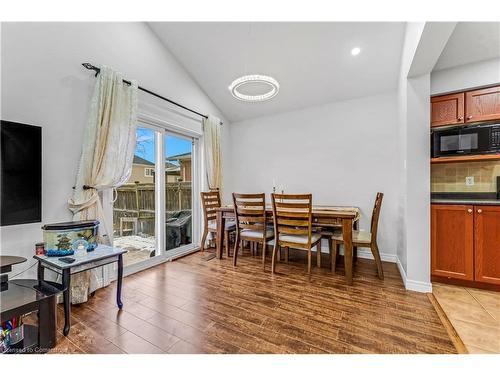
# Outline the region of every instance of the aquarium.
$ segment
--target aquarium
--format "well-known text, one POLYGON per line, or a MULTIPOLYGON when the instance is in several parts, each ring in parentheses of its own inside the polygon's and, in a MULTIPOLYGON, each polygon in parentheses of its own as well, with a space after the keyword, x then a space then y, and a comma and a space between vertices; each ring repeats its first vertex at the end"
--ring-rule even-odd
POLYGON ((51 224, 47 224, 42 227, 45 245, 46 256, 59 256, 70 255, 79 250, 93 251, 97 246, 97 241, 99 222, 100 221, 91 220, 87 221, 77 221, 51 224))

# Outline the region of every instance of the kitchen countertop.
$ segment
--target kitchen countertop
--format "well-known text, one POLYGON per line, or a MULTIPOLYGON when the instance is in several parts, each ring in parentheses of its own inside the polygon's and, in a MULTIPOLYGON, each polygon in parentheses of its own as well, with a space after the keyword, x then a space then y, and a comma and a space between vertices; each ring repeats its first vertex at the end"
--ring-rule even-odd
POLYGON ((462 199, 448 198, 444 199, 438 198, 432 198, 431 201, 432 204, 446 204, 469 205, 500 205, 500 199, 462 199))

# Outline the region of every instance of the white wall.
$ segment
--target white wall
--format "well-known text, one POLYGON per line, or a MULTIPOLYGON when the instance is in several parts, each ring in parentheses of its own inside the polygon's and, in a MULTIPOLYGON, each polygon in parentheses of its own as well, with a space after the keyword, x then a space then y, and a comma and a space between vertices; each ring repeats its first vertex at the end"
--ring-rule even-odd
POLYGON ((463 65, 457 67, 435 71, 431 72, 431 93, 432 95, 456 91, 499 83, 500 83, 500 58, 498 58, 479 62, 463 65))
POLYGON ((398 119, 399 123, 398 130, 398 190, 399 194, 398 199, 397 244, 397 256, 402 276, 405 280, 407 269, 407 201, 408 199, 406 191, 407 185, 407 120, 408 114, 407 91, 407 78, 420 40, 425 26, 425 22, 411 22, 406 25, 405 35, 401 59, 400 77, 398 84, 398 119))
POLYGON ((407 289, 427 292, 432 290, 430 279, 430 147, 429 139, 430 127, 430 73, 453 31, 455 23, 431 23, 413 22, 407 24, 406 33, 402 56, 400 78, 398 90, 399 122, 399 168, 400 186, 397 252, 399 269, 407 289))
POLYGON ((430 89, 430 74, 426 74, 416 77, 407 79, 407 124, 406 171, 406 187, 405 191, 406 199, 406 252, 407 256, 406 283, 407 288, 423 291, 431 291, 430 279, 430 158, 429 154, 430 113, 429 105, 430 89))
MULTIPOLYGON (((92 74, 80 65, 84 62, 107 65, 122 72, 128 78, 137 79, 140 85, 204 113, 210 113, 220 116, 220 112, 166 49, 148 26, 143 23, 2 23, 1 42, 1 91, 2 119, 42 126, 43 130, 43 170, 42 219, 43 223, 59 222, 71 219, 66 203, 71 194, 81 149, 83 131, 86 122, 89 100, 95 80, 92 74)), ((1 250, 3 254, 16 254, 29 258, 28 264, 32 263, 31 257, 34 251, 34 243, 42 239, 41 223, 1 227, 1 250)), ((150 96, 141 94, 141 107, 159 107, 166 105, 150 96)), ((223 129, 223 146, 227 145, 227 132, 230 125, 226 123, 223 129)), ((193 128, 201 129, 199 122, 191 122, 193 128)), ((34 276, 34 269, 22 276, 34 276)), ((23 267, 16 267, 14 273, 21 271, 23 267)))
POLYGON ((232 192, 271 192, 274 178, 278 186, 282 185, 286 193, 312 193, 314 204, 349 205, 359 206, 363 212, 360 228, 368 230, 376 192, 380 191, 385 193, 381 214, 379 236, 379 246, 384 259, 394 261, 396 252, 397 190, 397 99, 395 93, 331 103, 327 105, 234 123, 230 133, 232 162, 229 185, 232 192))

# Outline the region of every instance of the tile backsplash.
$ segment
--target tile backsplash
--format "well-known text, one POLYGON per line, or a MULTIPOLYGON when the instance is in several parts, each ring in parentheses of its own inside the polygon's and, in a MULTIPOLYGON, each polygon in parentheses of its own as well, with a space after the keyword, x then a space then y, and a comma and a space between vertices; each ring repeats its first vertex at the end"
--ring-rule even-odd
POLYGON ((431 192, 496 192, 496 177, 500 175, 500 161, 487 161, 483 162, 473 162, 457 163, 435 164, 431 164, 431 192), (474 176, 474 186, 466 186, 466 177, 474 176))

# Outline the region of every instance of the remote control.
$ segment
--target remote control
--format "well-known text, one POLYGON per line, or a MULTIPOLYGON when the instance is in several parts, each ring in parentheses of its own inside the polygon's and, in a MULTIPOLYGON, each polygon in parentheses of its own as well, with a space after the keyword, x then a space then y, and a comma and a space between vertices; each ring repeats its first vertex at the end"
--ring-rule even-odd
POLYGON ((58 258, 58 260, 60 260, 62 262, 70 264, 76 261, 75 260, 74 258, 68 258, 64 257, 62 258, 58 258))

